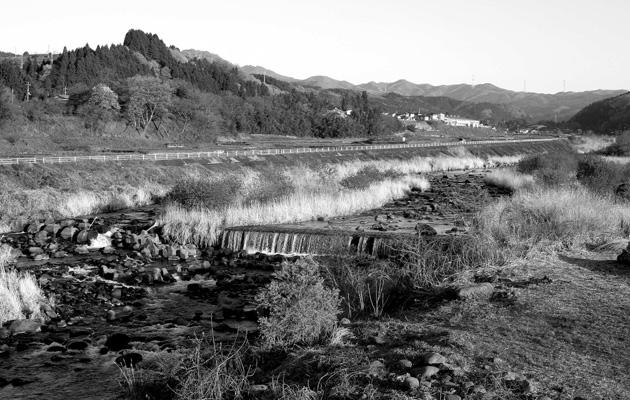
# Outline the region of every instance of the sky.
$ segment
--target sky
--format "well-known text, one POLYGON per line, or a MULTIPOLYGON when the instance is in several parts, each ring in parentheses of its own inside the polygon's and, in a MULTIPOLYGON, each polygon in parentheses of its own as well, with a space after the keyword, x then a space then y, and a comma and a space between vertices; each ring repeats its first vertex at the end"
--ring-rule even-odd
POLYGON ((61 52, 65 45, 69 50, 79 47, 122 43, 129 28, 157 34, 166 44, 183 49, 206 50, 240 66, 249 65, 261 66, 277 73, 299 79, 320 75, 357 84, 371 82, 392 82, 402 79, 418 84, 427 83, 433 85, 490 83, 509 90, 545 93, 607 89, 630 89, 630 53, 627 49, 627 19, 630 14, 630 0, 448 0, 438 1, 416 0, 173 0, 109 0, 105 2, 78 0, 1 0, 0 51, 23 53, 61 52))

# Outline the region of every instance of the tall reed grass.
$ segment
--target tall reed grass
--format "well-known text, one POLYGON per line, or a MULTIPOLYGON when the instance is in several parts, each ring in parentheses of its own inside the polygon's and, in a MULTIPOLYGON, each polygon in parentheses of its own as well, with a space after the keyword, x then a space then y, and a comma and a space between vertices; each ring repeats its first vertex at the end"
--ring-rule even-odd
POLYGON ((214 245, 224 227, 234 226, 291 223, 310 220, 317 216, 326 217, 335 217, 368 210, 379 207, 394 199, 399 198, 413 188, 426 190, 429 185, 425 177, 409 176, 394 181, 388 180, 371 185, 368 189, 353 191, 322 191, 314 193, 302 188, 287 197, 265 203, 238 204, 215 210, 206 208, 189 210, 178 205, 167 205, 157 223, 163 226, 163 234, 170 239, 180 243, 194 243, 204 246, 214 245))
MULTIPOLYGON (((518 162, 521 156, 479 158, 466 153, 461 156, 419 157, 408 160, 400 160, 354 161, 345 163, 328 165, 314 169, 304 166, 289 168, 282 172, 296 189, 291 193, 269 201, 243 201, 247 196, 238 197, 228 206, 217 209, 204 207, 188 208, 175 204, 168 204, 157 222, 163 227, 163 232, 169 239, 182 243, 194 243, 204 246, 215 244, 224 228, 232 226, 289 223, 311 220, 316 217, 335 217, 377 208, 394 199, 402 197, 410 190, 414 188, 425 190, 430 186, 425 178, 413 174, 436 171, 490 167, 518 162), (399 178, 387 179, 376 182, 365 189, 355 190, 344 189, 342 183, 350 178, 371 169, 384 176, 404 175, 399 178)), ((257 182, 257 172, 245 169, 241 180, 246 194, 251 182, 257 182)))
POLYGON ((8 265, 13 259, 12 248, 4 243, 0 247, 0 326, 6 321, 18 319, 35 319, 44 320, 41 310, 41 305, 54 303, 51 298, 46 298, 38 284, 34 276, 26 272, 20 272, 14 269, 9 268, 8 265))
POLYGON ((621 238, 627 238, 630 233, 630 208, 625 204, 615 203, 613 197, 600 195, 578 186, 569 187, 542 187, 527 191, 519 191, 511 198, 503 198, 485 207, 478 216, 476 225, 480 231, 492 238, 504 249, 513 253, 517 256, 526 256, 532 252, 543 251, 553 251, 576 247, 595 246, 604 246, 621 238))

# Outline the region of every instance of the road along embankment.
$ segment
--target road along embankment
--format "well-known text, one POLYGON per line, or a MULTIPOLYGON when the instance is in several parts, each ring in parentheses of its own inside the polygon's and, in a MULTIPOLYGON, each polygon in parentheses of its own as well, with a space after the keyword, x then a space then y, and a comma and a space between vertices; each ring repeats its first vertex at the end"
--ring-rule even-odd
POLYGON ((561 141, 556 138, 543 138, 539 139, 526 139, 452 142, 440 143, 416 143, 326 147, 317 147, 278 149, 263 149, 221 150, 209 152, 177 152, 142 154, 125 154, 90 156, 51 156, 16 158, 0 158, 0 165, 27 164, 48 164, 75 163, 87 161, 159 161, 198 160, 206 160, 210 163, 217 163, 234 162, 234 160, 246 159, 257 161, 271 157, 290 157, 297 156, 317 158, 329 158, 335 154, 341 153, 346 154, 354 152, 391 151, 418 151, 458 147, 471 148, 482 146, 534 143, 547 143, 561 141))
POLYGON ((503 157, 569 151, 571 147, 566 140, 556 139, 541 139, 540 140, 506 141, 463 142, 417 147, 401 147, 409 145, 361 146, 352 149, 340 148, 336 150, 318 151, 288 152, 273 154, 264 154, 245 152, 219 156, 182 158, 154 161, 159 165, 175 165, 198 164, 212 170, 232 170, 239 167, 254 167, 263 163, 270 163, 287 166, 304 164, 311 165, 330 163, 341 163, 355 161, 366 161, 405 160, 417 157, 431 157, 448 156, 459 157, 474 156, 482 158, 495 157, 503 157))

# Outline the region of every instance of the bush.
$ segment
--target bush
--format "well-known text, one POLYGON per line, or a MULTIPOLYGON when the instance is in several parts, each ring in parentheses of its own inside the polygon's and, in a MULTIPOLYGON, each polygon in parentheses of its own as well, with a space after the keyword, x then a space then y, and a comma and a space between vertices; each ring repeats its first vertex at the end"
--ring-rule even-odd
POLYGON ((242 185, 241 181, 232 176, 227 176, 217 180, 197 179, 192 178, 183 180, 176 184, 170 192, 166 196, 166 200, 176 202, 189 209, 197 208, 220 209, 225 207, 237 201, 242 185))
POLYGON ((247 203, 256 202, 264 204, 291 195, 295 189, 291 183, 290 179, 283 173, 276 171, 262 171, 258 176, 258 180, 252 187, 248 188, 247 192, 243 201, 247 203))
POLYGON ((404 175, 396 170, 388 170, 382 171, 372 166, 365 166, 352 175, 347 176, 340 181, 341 186, 353 190, 361 190, 366 189, 372 184, 383 181, 387 179, 395 179, 404 175))
POLYGON ((521 160, 517 166, 517 172, 524 174, 532 174, 539 183, 546 185, 554 186, 568 184, 575 181, 577 170, 577 159, 574 154, 566 152, 562 152, 554 154, 545 154, 529 156, 521 160))
POLYGON ((592 191, 599 194, 606 195, 612 194, 619 184, 626 182, 630 182, 630 166, 604 160, 596 156, 585 156, 579 160, 577 168, 577 180, 592 191))
POLYGON ((611 156, 630 156, 630 131, 625 131, 620 134, 616 139, 615 143, 612 144, 599 151, 600 154, 611 156))
POLYGON ((299 260, 292 264, 284 263, 281 270, 275 274, 275 279, 256 296, 256 301, 269 310, 269 316, 260 318, 260 330, 263 347, 274 348, 284 348, 297 344, 308 345, 323 341, 330 336, 336 326, 337 316, 340 312, 340 300, 338 289, 330 289, 324 286, 324 280, 319 273, 319 265, 309 258, 299 260))

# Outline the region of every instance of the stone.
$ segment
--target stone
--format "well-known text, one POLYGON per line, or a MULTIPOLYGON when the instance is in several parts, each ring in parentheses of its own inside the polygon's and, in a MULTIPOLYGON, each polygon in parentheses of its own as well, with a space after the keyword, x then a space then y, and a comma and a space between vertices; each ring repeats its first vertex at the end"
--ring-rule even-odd
POLYGON ((458 395, 452 394, 448 394, 447 396, 446 394, 445 400, 461 400, 461 397, 458 395))
POLYGON ((29 254, 33 256, 35 255, 44 253, 44 250, 40 247, 32 246, 34 247, 29 247, 28 250, 29 254))
POLYGON ((414 377, 408 377, 404 380, 403 385, 404 389, 410 391, 408 390, 413 390, 418 388, 420 385, 420 383, 418 379, 414 377))
POLYGON ((431 353, 426 353, 422 355, 421 360, 421 364, 424 365, 441 365, 447 363, 447 361, 445 357, 438 353, 433 352, 431 353))
POLYGON ((48 318, 53 319, 57 318, 58 317, 57 313, 53 310, 53 308, 46 304, 41 304, 40 307, 41 312, 45 314, 48 318))
POLYGON ((43 230, 34 234, 33 239, 36 244, 41 245, 46 244, 48 240, 49 237, 49 233, 43 230))
POLYGON ((413 365, 411 361, 407 359, 402 359, 397 362, 398 367, 403 370, 407 370, 411 368, 412 368, 413 365))
POLYGON ((67 240, 72 240, 77 232, 78 232, 78 230, 72 226, 66 226, 66 227, 62 229, 59 235, 62 239, 67 240))
POLYGON ((415 368, 411 371, 411 375, 419 379, 428 378, 429 378, 435 375, 440 371, 439 368, 432 366, 422 366, 424 367, 415 368))
POLYGON ((77 246, 74 250, 74 253, 78 255, 82 255, 89 254, 89 250, 87 246, 88 245, 79 245, 81 246, 77 246))
POLYGON ((419 236, 433 236, 437 235, 437 231, 431 226, 427 224, 423 223, 418 223, 415 227, 414 229, 419 236))
POLYGON ((131 340, 129 336, 125 334, 121 333, 115 333, 109 337, 106 342, 105 345, 108 349, 113 351, 117 351, 128 348, 129 344, 131 340))
POLYGON ((457 298, 461 300, 482 299, 487 299, 491 296, 494 291, 494 287, 491 283, 487 282, 457 287, 456 286, 455 290, 457 298))
POLYGON ((67 348, 59 344, 52 344, 45 350, 48 352, 66 352, 67 350, 67 348))
POLYGON ((368 369, 368 375, 372 377, 379 378, 381 378, 385 376, 387 372, 384 364, 380 361, 376 360, 371 363, 368 369))
POLYGON ((88 346, 89 348, 89 343, 88 343, 84 341, 74 341, 76 342, 72 342, 67 345, 67 349, 72 350, 85 350, 88 346))
POLYGON ((120 288, 116 288, 111 292, 111 296, 113 299, 117 299, 117 300, 121 299, 122 295, 122 292, 120 288))
POLYGON ((249 392, 253 394, 260 394, 265 392, 269 389, 267 385, 261 384, 255 384, 257 385, 253 385, 249 386, 249 392))
POLYGON ((116 358, 115 361, 116 364, 122 367, 133 368, 143 360, 142 355, 138 353, 132 353, 127 353, 123 355, 116 358))
POLYGON ((26 320, 23 319, 19 320, 15 320, 10 324, 9 329, 9 335, 16 335, 26 333, 30 333, 37 332, 41 330, 41 322, 34 320, 26 320))

